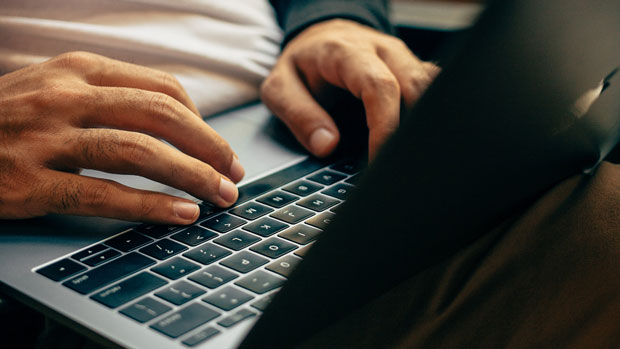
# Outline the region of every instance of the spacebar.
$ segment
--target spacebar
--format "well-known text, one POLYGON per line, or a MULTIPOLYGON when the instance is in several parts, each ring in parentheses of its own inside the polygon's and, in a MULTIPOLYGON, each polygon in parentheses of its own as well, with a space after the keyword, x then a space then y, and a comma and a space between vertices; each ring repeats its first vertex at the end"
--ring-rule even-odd
POLYGON ((110 262, 99 267, 91 270, 63 283, 66 286, 82 294, 86 294, 144 268, 155 263, 155 261, 143 255, 133 252, 110 262))

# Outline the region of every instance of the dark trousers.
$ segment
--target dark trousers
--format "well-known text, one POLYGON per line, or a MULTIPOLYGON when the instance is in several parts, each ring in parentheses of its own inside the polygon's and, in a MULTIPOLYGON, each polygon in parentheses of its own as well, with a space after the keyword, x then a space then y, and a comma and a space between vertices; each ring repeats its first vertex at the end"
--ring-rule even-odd
POLYGON ((526 348, 543 347, 620 348, 620 166, 606 162, 591 176, 581 175, 565 180, 543 196, 522 215, 496 228, 451 258, 415 276, 338 323, 317 335, 304 346, 309 348, 324 347, 375 348, 388 347, 416 348, 501 347, 526 348))

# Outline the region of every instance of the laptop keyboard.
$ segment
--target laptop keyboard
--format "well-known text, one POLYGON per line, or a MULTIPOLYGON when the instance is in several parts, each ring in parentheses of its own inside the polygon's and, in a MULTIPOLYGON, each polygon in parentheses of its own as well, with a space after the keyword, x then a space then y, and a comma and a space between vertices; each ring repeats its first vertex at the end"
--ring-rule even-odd
POLYGON ((235 207, 224 209, 216 208, 205 203, 199 204, 201 211, 199 219, 192 226, 171 226, 144 224, 37 269, 38 273, 117 312, 190 347, 198 345, 246 319, 260 315, 318 236, 329 224, 336 214, 338 207, 355 186, 359 170, 351 160, 328 166, 312 159, 302 162, 239 188, 239 199, 235 207))

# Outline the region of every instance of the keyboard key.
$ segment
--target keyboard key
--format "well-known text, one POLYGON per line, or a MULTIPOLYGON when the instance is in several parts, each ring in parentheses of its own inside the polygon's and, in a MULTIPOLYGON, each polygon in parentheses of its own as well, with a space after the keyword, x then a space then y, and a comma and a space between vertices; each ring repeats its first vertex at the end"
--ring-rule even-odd
POLYGON ((343 182, 347 183, 354 185, 357 185, 361 176, 359 173, 355 175, 350 177, 343 182))
POLYGON ((180 257, 176 257, 166 262, 152 268, 151 270, 170 279, 175 280, 188 274, 195 270, 199 269, 199 265, 190 262, 180 257))
POLYGON ((287 280, 274 274, 259 270, 239 280, 235 284, 242 287, 259 294, 265 293, 281 286, 287 280))
POLYGON ((267 193, 278 187, 309 174, 323 167, 323 164, 314 159, 308 159, 297 164, 262 178, 249 184, 241 186, 239 189, 239 195, 238 202, 242 203, 259 196, 267 193))
POLYGON ((291 205, 278 211, 270 216, 284 221, 288 223, 293 224, 300 222, 316 214, 306 209, 293 205, 291 205))
POLYGON ((91 257, 84 260, 82 262, 92 267, 102 264, 120 255, 121 254, 117 251, 112 249, 107 249, 107 250, 103 252, 91 257))
POLYGON ((266 204, 275 208, 281 208, 299 199, 298 197, 291 194, 280 191, 276 191, 276 192, 268 194, 256 200, 262 203, 266 204))
POLYGON ((242 251, 222 261, 221 264, 242 273, 246 273, 262 265, 266 264, 269 260, 247 251, 242 251))
POLYGON ((336 171, 337 171, 351 175, 356 173, 360 171, 362 166, 361 166, 359 162, 354 161, 350 160, 346 160, 331 166, 330 168, 336 171))
POLYGON ((219 321, 218 322, 219 325, 226 328, 231 327, 245 319, 256 316, 256 313, 246 309, 240 309, 240 310, 236 312, 236 313, 225 318, 219 321))
POLYGON ((333 207, 328 211, 335 213, 341 212, 339 211, 342 209, 343 205, 341 204, 339 205, 337 205, 333 207))
POLYGON ((235 230, 220 237, 214 241, 214 242, 234 250, 240 250, 260 240, 260 238, 252 234, 247 233, 241 230, 235 230))
POLYGON ((308 197, 298 202, 297 205, 308 208, 312 210, 317 212, 321 212, 339 203, 341 201, 319 194, 315 194, 308 197))
POLYGON ((274 237, 272 237, 252 247, 250 250, 271 258, 277 258, 297 248, 297 246, 291 243, 281 239, 274 237))
POLYGON ((160 260, 164 260, 169 258, 183 251, 187 250, 187 247, 180 244, 172 241, 168 239, 162 239, 151 244, 139 250, 139 251, 152 257, 160 260))
POLYGON ((147 244, 153 240, 134 231, 130 231, 111 239, 104 242, 107 245, 123 252, 127 252, 147 244))
POLYGON ((336 214, 329 212, 324 212, 317 216, 310 219, 306 221, 306 223, 323 230, 325 230, 329 225, 334 218, 336 214))
POLYGON ((202 299, 204 301, 211 304, 221 309, 228 311, 233 309, 245 303, 254 298, 254 297, 234 287, 228 286, 223 289, 213 293, 202 299))
POLYGON ((264 311, 266 311, 265 310, 272 300, 275 293, 273 293, 271 294, 266 296, 262 298, 251 304, 251 306, 259 310, 264 311))
POLYGON ((263 194, 272 190, 278 186, 285 183, 274 183, 266 178, 263 178, 257 181, 243 186, 239 188, 239 195, 237 201, 238 203, 242 203, 250 200, 255 197, 263 194), (267 181, 264 180, 267 179, 267 181))
POLYGON ((176 283, 168 286, 158 291, 155 295, 173 304, 177 305, 181 305, 205 293, 204 290, 189 283, 185 281, 180 281, 176 283))
POLYGON ((171 310, 172 308, 161 303, 149 297, 143 299, 121 310, 120 313, 125 315, 141 323, 149 321, 160 315, 165 313, 171 310))
POLYGON ((191 246, 196 246, 201 244, 217 236, 218 234, 198 226, 192 226, 184 230, 173 235, 171 238, 191 246))
POLYGON ((322 192, 322 193, 336 198, 342 200, 346 199, 346 197, 350 192, 351 190, 355 188, 354 186, 344 183, 340 183, 338 184, 333 186, 322 192))
POLYGON ((231 251, 215 245, 211 243, 207 243, 196 248, 184 254, 184 256, 196 261, 202 264, 206 265, 214 262, 232 253, 231 251))
POLYGON ((72 258, 76 260, 81 261, 94 255, 107 249, 107 246, 105 246, 101 244, 93 246, 92 246, 77 253, 73 255, 72 254, 72 258))
POLYGON ((326 170, 319 173, 306 178, 310 180, 324 185, 330 185, 335 183, 347 177, 345 176, 340 174, 332 171, 326 170))
POLYGON ((219 316, 219 313, 199 303, 194 303, 154 323, 151 327, 152 328, 172 338, 176 338, 219 316))
POLYGON ((231 210, 229 212, 248 220, 254 220, 268 213, 273 212, 273 209, 263 205, 251 202, 238 207, 231 210))
POLYGON ((134 230, 155 239, 158 239, 168 235, 184 227, 183 226, 163 225, 145 225, 147 224, 136 227, 134 230))
POLYGON ((190 347, 193 347, 218 334, 222 332, 212 327, 208 327, 201 330, 196 333, 185 339, 182 343, 190 347))
POLYGON ((300 258, 291 255, 287 255, 276 261, 266 266, 266 270, 267 269, 288 278, 292 272, 301 260, 300 258))
POLYGON ((272 235, 284 229, 288 228, 288 225, 282 222, 268 217, 265 217, 244 226, 243 229, 264 237, 272 235))
POLYGON ((238 277, 238 274, 223 268, 216 265, 213 265, 206 268, 191 275, 188 279, 211 289, 216 288, 238 277))
POLYGON ((55 281, 61 281, 86 269, 87 268, 69 259, 64 259, 47 266, 37 270, 37 274, 38 273, 47 277, 55 281))
POLYGON ((155 261, 138 253, 134 252, 115 259, 103 265, 88 271, 64 283, 64 285, 82 294, 87 294, 97 289, 156 263, 155 261))
POLYGON ((212 229, 221 233, 225 233, 242 225, 247 222, 246 221, 228 214, 223 214, 207 220, 199 224, 207 228, 212 229))
POLYGON ((141 296, 166 284, 166 281, 145 271, 95 294, 90 297, 94 300, 111 308, 115 308, 131 301, 141 296))
POLYGON ((323 188, 322 186, 309 182, 310 181, 301 180, 285 187, 282 189, 284 190, 300 196, 306 196, 315 192, 323 188))
POLYGON ((295 251, 294 254, 300 257, 305 257, 305 256, 310 249, 312 245, 308 245, 304 247, 295 251))
POLYGON ((304 224, 299 224, 301 225, 296 225, 285 231, 279 234, 278 236, 284 238, 302 245, 308 244, 308 243, 313 241, 320 235, 321 231, 304 224))
POLYGON ((203 203, 199 203, 201 204, 198 204, 200 212, 199 215, 198 220, 200 220, 205 219, 214 215, 222 211, 222 209, 221 208, 217 208, 213 206, 203 203))

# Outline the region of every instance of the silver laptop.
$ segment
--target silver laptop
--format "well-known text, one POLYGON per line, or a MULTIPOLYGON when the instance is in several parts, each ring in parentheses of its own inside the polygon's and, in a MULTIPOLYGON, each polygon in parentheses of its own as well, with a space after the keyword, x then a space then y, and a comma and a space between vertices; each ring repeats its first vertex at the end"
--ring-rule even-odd
MULTIPOLYGON (((594 6, 581 1, 502 0, 491 3, 471 32, 453 47, 442 73, 411 114, 403 115, 401 126, 362 176, 356 163, 345 160, 329 163, 307 158, 285 135, 261 104, 243 108, 210 120, 211 125, 228 139, 246 166, 249 178, 241 188, 240 204, 221 212, 204 203, 201 218, 192 227, 169 227, 133 224, 105 219, 56 216, 17 222, 3 221, 0 237, 0 278, 5 290, 32 306, 104 344, 126 347, 291 347, 414 274, 458 251, 559 181, 571 175, 592 169, 617 143, 620 126, 620 77, 614 74, 620 64, 620 43, 614 34, 620 32, 620 4, 615 0, 601 1, 594 6)), ((136 186, 172 192, 167 188, 136 178, 105 175, 136 186)))

